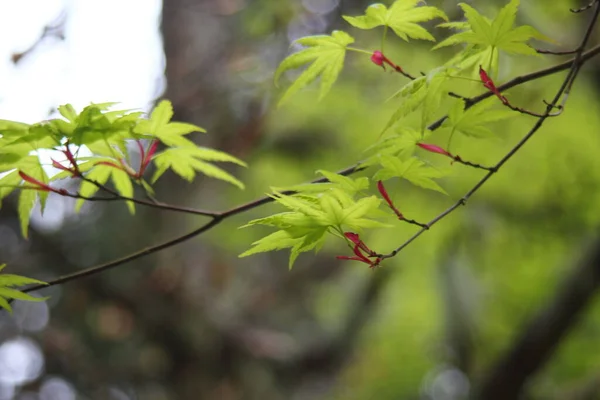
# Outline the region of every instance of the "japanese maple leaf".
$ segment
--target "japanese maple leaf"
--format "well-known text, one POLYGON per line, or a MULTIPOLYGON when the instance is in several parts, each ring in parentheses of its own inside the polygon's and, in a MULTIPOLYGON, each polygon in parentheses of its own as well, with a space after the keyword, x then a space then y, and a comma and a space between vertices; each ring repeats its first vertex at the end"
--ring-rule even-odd
POLYGON ((294 94, 312 82, 318 77, 321 76, 319 99, 323 98, 328 92, 336 80, 343 66, 347 46, 355 41, 353 38, 343 31, 333 31, 332 35, 322 35, 310 36, 298 39, 294 42, 307 47, 298 52, 291 55, 284 59, 277 69, 274 76, 275 84, 277 84, 280 77, 285 71, 297 68, 305 64, 313 62, 296 80, 287 90, 279 102, 279 106, 286 101, 294 94))
POLYGON ((409 38, 435 41, 434 37, 424 28, 417 23, 428 21, 437 18, 441 18, 447 21, 448 19, 444 12, 436 7, 422 6, 417 6, 422 0, 396 0, 388 9, 385 5, 378 3, 370 6, 365 10, 365 15, 356 17, 346 16, 342 17, 350 24, 360 29, 372 29, 379 26, 385 26, 391 28, 397 36, 398 36, 407 42, 409 38))
POLYGON ((465 43, 469 45, 462 54, 468 58, 463 61, 465 66, 481 64, 488 65, 495 71, 498 64, 498 50, 513 54, 537 55, 536 50, 526 43, 533 38, 546 41, 553 41, 531 26, 524 25, 514 28, 516 14, 521 0, 511 0, 506 6, 501 9, 495 19, 491 20, 485 17, 468 4, 463 3, 459 4, 463 11, 467 21, 463 23, 450 22, 439 26, 463 30, 453 35, 436 45, 433 49, 465 43))

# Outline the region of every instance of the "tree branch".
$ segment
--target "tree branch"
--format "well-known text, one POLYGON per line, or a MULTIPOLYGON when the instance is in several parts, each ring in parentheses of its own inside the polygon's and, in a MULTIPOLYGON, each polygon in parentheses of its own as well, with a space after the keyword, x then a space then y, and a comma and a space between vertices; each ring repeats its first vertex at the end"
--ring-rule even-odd
MULTIPOLYGON (((115 260, 54 279, 49 281, 47 285, 37 285, 26 288, 22 291, 27 292, 64 283, 96 274, 142 257, 179 244, 197 236, 209 230, 227 218, 275 201, 269 196, 265 196, 255 200, 219 213, 207 212, 189 212, 212 217, 211 221, 192 231, 162 243, 149 247, 115 260)), ((549 75, 554 74, 583 63, 600 53, 600 44, 586 52, 580 52, 577 57, 563 63, 528 74, 517 77, 497 88, 502 91, 549 75)), ((460 200, 426 224, 410 239, 386 257, 392 257, 436 223, 461 205, 465 204, 469 197, 476 192, 495 171, 494 166, 485 177, 469 192, 460 200)), ((501 161, 496 165, 502 165, 518 150, 539 127, 535 128, 501 161)), ((481 95, 468 99, 465 107, 470 107, 493 95, 491 92, 487 91, 481 95)), ((350 175, 366 168, 360 163, 353 165, 337 172, 342 175, 350 175)), ((182 211, 176 206, 171 206, 161 203, 163 205, 157 207, 156 203, 135 201, 139 204, 176 211, 182 211)), ((439 128, 447 116, 445 116, 431 124, 427 129, 432 130, 439 128)), ((325 177, 314 181, 310 183, 323 183, 328 181, 325 177)), ((286 191, 282 194, 290 195, 296 193, 293 191, 286 191)), ((553 108, 548 105, 547 114, 553 108)))

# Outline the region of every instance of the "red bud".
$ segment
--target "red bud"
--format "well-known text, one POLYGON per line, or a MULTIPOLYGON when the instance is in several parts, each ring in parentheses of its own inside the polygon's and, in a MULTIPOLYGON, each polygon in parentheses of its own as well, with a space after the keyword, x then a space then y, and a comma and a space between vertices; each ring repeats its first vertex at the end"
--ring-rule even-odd
POLYGON ((452 154, 440 147, 436 145, 421 143, 417 143, 417 146, 427 151, 444 155, 453 158, 452 154))
POLYGON ((377 50, 378 51, 374 51, 371 57, 371 61, 375 64, 379 66, 383 66, 384 62, 386 58, 385 57, 381 51, 377 50))

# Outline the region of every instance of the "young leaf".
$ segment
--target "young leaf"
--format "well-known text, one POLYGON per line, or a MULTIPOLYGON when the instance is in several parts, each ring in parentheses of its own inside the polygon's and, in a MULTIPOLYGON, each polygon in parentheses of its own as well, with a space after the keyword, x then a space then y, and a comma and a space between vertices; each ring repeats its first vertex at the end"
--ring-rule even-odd
POLYGON ((325 35, 321 35, 305 37, 297 40, 294 42, 309 47, 291 55, 284 59, 275 72, 274 80, 276 85, 282 73, 288 70, 297 68, 312 61, 312 63, 297 79, 288 89, 279 102, 279 106, 289 99, 292 95, 312 82, 320 75, 321 77, 321 83, 319 99, 323 98, 331 88, 338 76, 343 66, 345 57, 346 47, 355 41, 352 37, 343 31, 333 31, 331 36, 325 35))
POLYGON ((399 97, 402 101, 399 108, 394 113, 386 125, 383 131, 384 132, 390 128, 398 121, 411 113, 421 106, 427 94, 427 81, 425 76, 422 76, 408 83, 391 97, 393 98, 391 99, 399 97))
MULTIPOLYGON (((16 165, 22 173, 24 173, 30 177, 41 183, 46 185, 49 183, 49 179, 45 169, 41 164, 38 156, 27 156, 19 161, 17 165, 16 165)), ((38 192, 42 214, 45 208, 46 202, 49 192, 47 191, 38 191, 38 192)))
POLYGON ((369 181, 367 177, 362 177, 355 179, 335 173, 323 170, 318 170, 317 172, 322 175, 326 178, 337 187, 347 192, 352 195, 363 190, 367 189, 369 185, 369 181))
POLYGON ((434 47, 436 49, 443 47, 466 43, 467 47, 466 51, 472 53, 469 57, 469 64, 479 61, 479 64, 486 65, 488 70, 497 71, 498 64, 497 55, 499 50, 512 54, 539 55, 527 42, 533 38, 551 42, 553 41, 530 26, 521 26, 514 29, 515 16, 521 0, 511 0, 498 14, 493 21, 488 20, 467 4, 463 3, 459 4, 463 11, 467 20, 468 26, 462 23, 453 25, 447 24, 441 26, 464 30, 449 37, 434 47))
MULTIPOLYGON (((34 279, 16 275, 0 273, 0 308, 3 308, 12 313, 12 309, 8 300, 13 299, 38 302, 46 300, 48 298, 41 298, 32 296, 15 289, 10 289, 13 287, 31 284, 45 284, 45 282, 34 279)), ((0 272, 7 265, 3 263, 0 267, 0 272)))
POLYGON ((442 171, 426 164, 417 158, 413 157, 405 161, 399 159, 388 155, 382 155, 380 161, 382 169, 375 173, 374 179, 379 180, 387 180, 396 177, 405 179, 417 186, 447 194, 434 180, 445 175, 442 171))
POLYGON ((448 79, 448 70, 452 67, 441 67, 433 70, 426 76, 422 76, 410 82, 393 95, 391 99, 399 97, 403 100, 400 106, 394 113, 384 128, 384 133, 402 118, 421 107, 421 131, 424 132, 426 126, 426 122, 438 108, 444 93, 444 84, 448 79))
MULTIPOLYGON (((112 180, 114 184, 116 189, 121 196, 131 198, 133 197, 133 186, 131 181, 131 177, 122 169, 112 168, 111 173, 112 180)), ((125 201, 129 211, 132 215, 135 213, 135 207, 134 203, 130 201, 125 201)))
POLYGON ((74 107, 70 104, 65 104, 67 105, 62 105, 58 107, 58 110, 61 115, 69 121, 72 122, 76 123, 77 121, 78 116, 76 111, 74 107))
POLYGON ((170 122, 173 115, 173 111, 171 103, 166 100, 162 100, 153 110, 148 120, 139 120, 134 130, 135 133, 149 135, 156 137, 167 146, 190 147, 195 147, 194 143, 183 137, 183 135, 193 132, 206 132, 206 130, 193 124, 176 122, 170 122))
POLYGON ((194 179, 196 172, 200 172, 208 176, 231 183, 243 189, 244 187, 243 183, 225 171, 203 160, 207 159, 222 158, 228 158, 228 160, 240 165, 245 165, 242 161, 236 159, 232 156, 225 157, 224 155, 216 156, 221 152, 208 152, 203 149, 190 148, 186 147, 182 148, 170 148, 160 153, 156 154, 153 158, 156 165, 157 169, 152 179, 153 184, 166 170, 171 169, 181 177, 191 182, 194 179))
POLYGON ((434 37, 424 28, 417 23, 428 21, 437 18, 441 18, 447 21, 448 19, 445 13, 441 10, 435 7, 425 6, 417 6, 422 0, 396 0, 388 9, 385 5, 378 3, 370 6, 365 10, 365 15, 357 17, 343 16, 344 19, 353 26, 362 29, 372 29, 379 26, 386 26, 392 29, 396 35, 406 41, 410 38, 435 41, 434 37))
POLYGON ((18 205, 18 212, 22 234, 24 238, 28 238, 28 227, 31 215, 31 212, 35 204, 37 194, 35 190, 28 189, 26 190, 22 190, 19 196, 18 205))
POLYGON ((9 195, 22 181, 22 179, 19 174, 17 169, 13 171, 3 175, 0 179, 0 207, 1 205, 2 199, 9 195))
POLYGON ((347 226, 354 230, 373 227, 382 227, 386 225, 368 218, 367 215, 377 210, 381 201, 373 196, 354 201, 350 195, 341 189, 333 187, 316 196, 304 194, 300 195, 288 196, 276 193, 272 196, 276 202, 286 207, 291 211, 252 221, 244 226, 250 226, 258 224, 280 228, 278 231, 254 243, 254 247, 239 256, 243 257, 256 253, 287 248, 291 248, 290 261, 290 269, 299 253, 319 248, 322 244, 326 233, 331 227, 339 231, 341 226, 347 226))
POLYGON ((24 156, 35 150, 46 148, 51 148, 59 144, 59 142, 49 124, 38 124, 30 127, 29 131, 21 131, 22 133, 17 137, 13 136, 9 136, 9 139, 13 139, 4 143, 0 149, 0 153, 9 153, 18 154, 24 156))
POLYGON ((418 131, 412 128, 398 127, 393 134, 383 138, 366 150, 375 154, 367 159, 363 164, 368 166, 376 164, 379 162, 379 155, 385 154, 393 156, 398 156, 402 157, 412 155, 419 141, 426 139, 432 132, 428 130, 422 134, 418 131))
MULTIPOLYGON (((85 177, 90 180, 95 182, 101 185, 105 184, 109 178, 114 168, 108 165, 102 164, 98 164, 93 167, 85 177)), ((80 188, 79 193, 81 196, 88 197, 92 197, 100 188, 96 185, 88 181, 83 181, 80 188)), ((75 207, 76 212, 79 212, 85 200, 83 199, 77 199, 75 207)))
POLYGON ((451 134, 458 132, 468 136, 479 138, 485 137, 489 137, 493 135, 492 131, 484 125, 489 123, 512 117, 519 114, 506 108, 491 110, 490 109, 494 104, 494 99, 489 99, 481 102, 465 110, 465 102, 461 99, 456 99, 454 104, 449 111, 448 117, 444 122, 442 126, 451 129, 451 134))

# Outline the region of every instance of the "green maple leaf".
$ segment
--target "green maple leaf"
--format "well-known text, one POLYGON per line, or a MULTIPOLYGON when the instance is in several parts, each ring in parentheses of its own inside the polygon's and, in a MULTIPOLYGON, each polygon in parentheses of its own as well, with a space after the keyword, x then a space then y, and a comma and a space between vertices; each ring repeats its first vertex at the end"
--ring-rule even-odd
POLYGON ((421 108, 421 132, 425 132, 427 122, 438 109, 445 91, 444 86, 449 77, 448 70, 452 67, 441 67, 433 70, 426 76, 422 76, 409 82, 393 95, 391 99, 400 98, 401 104, 388 121, 383 131, 384 132, 396 124, 402 118, 408 115, 419 108, 421 108))
POLYGON ((166 170, 171 169, 177 174, 190 182, 194 179, 196 172, 200 172, 207 176, 228 182, 242 189, 244 188, 243 183, 224 170, 208 162, 209 161, 221 161, 232 162, 245 167, 245 163, 230 155, 216 150, 203 148, 189 147, 178 147, 174 148, 170 148, 154 156, 153 159, 157 169, 152 179, 153 184, 166 170))
POLYGON ((453 35, 436 45, 433 49, 465 43, 467 47, 462 59, 453 60, 453 62, 459 61, 464 69, 473 65, 485 65, 487 70, 496 71, 498 66, 498 50, 511 54, 538 55, 535 49, 526 43, 531 39, 536 39, 553 42, 552 40, 530 26, 525 25, 514 28, 515 18, 521 0, 511 0, 506 6, 502 8, 494 20, 487 19, 466 3, 459 4, 465 14, 466 22, 443 24, 439 26, 464 30, 453 35))
MULTIPOLYGON (((26 195, 22 193, 19 199, 19 216, 21 221, 23 236, 27 238, 27 228, 30 216, 27 213, 27 207, 30 212, 35 203, 35 200, 39 198, 42 214, 44 211, 47 198, 49 194, 47 191, 38 191, 30 189, 26 189, 22 192, 30 192, 26 195)), ((49 178, 43 166, 40 162, 39 157, 32 155, 21 159, 15 167, 26 174, 40 182, 47 184, 49 183, 49 178)))
MULTIPOLYGON (((46 282, 31 278, 10 274, 1 273, 0 276, 0 308, 3 308, 12 313, 12 308, 8 300, 16 299, 17 300, 38 302, 45 301, 48 297, 39 298, 41 297, 35 297, 13 288, 19 286, 31 284, 46 284, 46 282)), ((3 263, 0 267, 0 272, 7 266, 3 263)))
POLYGON ((35 190, 29 189, 21 190, 18 202, 18 212, 22 234, 24 238, 28 238, 28 227, 32 210, 35 204, 37 197, 35 190))
POLYGON ((157 138, 167 146, 188 147, 196 147, 194 143, 182 136, 194 132, 206 132, 206 130, 193 124, 177 122, 170 122, 173 115, 173 109, 171 103, 166 100, 162 100, 153 110, 148 120, 139 120, 133 131, 138 134, 144 134, 153 136, 157 138))
MULTIPOLYGON (((287 196, 277 192, 272 196, 276 202, 288 208, 290 211, 251 221, 241 228, 256 225, 262 225, 279 228, 279 230, 253 243, 253 247, 243 253, 238 257, 245 257, 257 253, 290 248, 290 254, 289 267, 291 268, 300 253, 320 248, 323 243, 325 234, 332 230, 339 232, 347 230, 360 230, 364 228, 385 227, 386 225, 367 217, 367 215, 376 212, 381 202, 376 196, 365 197, 355 201, 350 194, 336 187, 332 187, 317 195, 301 195, 287 196)), ((330 176, 344 185, 353 185, 349 182, 341 180, 336 177, 330 176)))
POLYGON ((5 132, 0 130, 0 134, 7 137, 6 139, 0 148, 0 153, 5 154, 15 154, 23 157, 27 155, 32 151, 44 148, 52 148, 60 143, 58 138, 56 137, 49 124, 37 124, 32 126, 27 130, 15 131, 21 133, 16 136, 11 135, 11 132, 5 132))
POLYGON ((397 36, 407 41, 411 38, 435 41, 435 38, 424 28, 417 23, 428 21, 437 18, 441 18, 447 21, 448 19, 445 13, 436 7, 424 6, 416 6, 422 0, 396 0, 389 8, 380 3, 370 5, 365 11, 365 15, 356 17, 344 16, 342 17, 353 26, 362 29, 372 29, 376 27, 383 26, 391 28, 397 36))
POLYGON ((417 143, 429 137, 432 132, 427 129, 423 134, 415 129, 404 127, 399 127, 392 134, 385 137, 367 149, 370 152, 375 152, 375 154, 367 159, 363 164, 366 166, 370 166, 379 163, 379 156, 385 154, 385 155, 406 157, 411 156, 416 148, 417 143))
MULTIPOLYGON (((88 181, 89 180, 96 182, 101 185, 104 185, 108 180, 115 167, 104 164, 96 165, 85 175, 88 180, 82 181, 79 193, 79 195, 86 197, 92 197, 100 188, 96 185, 88 181)), ((85 200, 79 197, 76 202, 75 208, 76 212, 79 212, 85 200)), ((106 161, 120 165, 111 159, 106 159, 106 161)))
POLYGON ((14 170, 4 175, 0 179, 0 205, 3 198, 7 196, 20 184, 22 180, 19 175, 17 170, 14 170))
POLYGON ((407 160, 402 160, 399 158, 387 155, 381 155, 380 158, 381 169, 375 173, 374 180, 387 180, 396 177, 404 179, 417 186, 447 194, 444 190, 434 179, 442 177, 447 174, 445 172, 426 164, 422 161, 414 157, 412 157, 407 160))
POLYGON ((465 102, 461 99, 457 99, 449 112, 448 117, 444 122, 442 126, 451 130, 450 136, 457 132, 461 133, 467 136, 479 138, 485 137, 489 137, 493 135, 492 131, 484 125, 489 123, 519 115, 512 110, 502 109, 489 110, 495 103, 494 99, 492 98, 475 105, 465 110, 465 102))
POLYGON ((321 193, 328 189, 336 188, 341 189, 352 195, 369 188, 369 179, 365 177, 360 177, 355 179, 332 172, 323 170, 319 170, 316 172, 328 179, 328 182, 318 183, 310 183, 281 187, 271 187, 271 190, 275 192, 292 191, 304 193, 321 193))
POLYGON ((276 70, 274 78, 276 86, 282 73, 288 70, 297 68, 308 63, 313 62, 296 80, 287 90, 279 102, 279 106, 290 98, 290 97, 301 89, 305 87, 320 76, 321 78, 319 99, 322 99, 328 92, 336 80, 343 66, 346 50, 348 45, 354 42, 354 38, 342 31, 333 31, 331 36, 327 35, 322 35, 310 36, 298 39, 294 42, 308 47, 285 58, 276 70))

